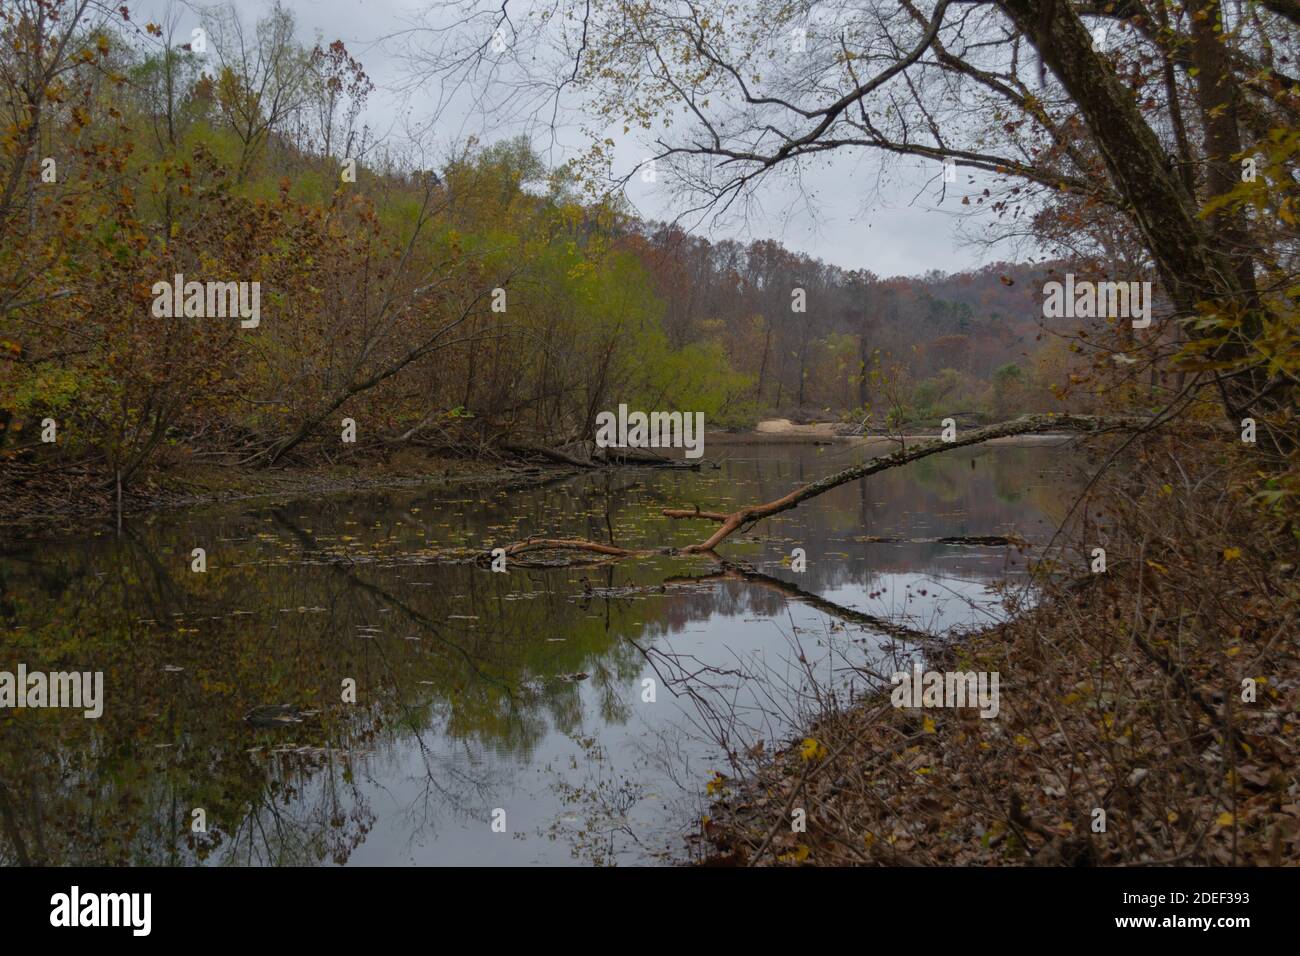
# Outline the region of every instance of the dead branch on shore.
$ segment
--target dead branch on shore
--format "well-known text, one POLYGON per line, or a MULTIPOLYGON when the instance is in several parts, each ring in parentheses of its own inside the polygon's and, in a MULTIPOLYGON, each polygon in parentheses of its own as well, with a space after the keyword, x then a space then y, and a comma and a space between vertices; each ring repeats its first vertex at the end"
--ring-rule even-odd
POLYGON ((1151 427, 1153 420, 1139 416, 1095 416, 1042 414, 1027 416, 973 430, 948 441, 939 438, 919 443, 833 474, 803 486, 774 501, 747 506, 729 513, 678 508, 661 510, 664 516, 675 519, 694 519, 718 522, 721 527, 704 541, 681 548, 628 549, 583 539, 533 538, 507 546, 504 550, 508 557, 539 550, 589 552, 616 559, 657 555, 714 555, 715 549, 732 534, 761 520, 791 509, 834 488, 938 453, 979 444, 995 439, 1022 435, 1066 432, 1094 434, 1110 431, 1133 431, 1151 427))

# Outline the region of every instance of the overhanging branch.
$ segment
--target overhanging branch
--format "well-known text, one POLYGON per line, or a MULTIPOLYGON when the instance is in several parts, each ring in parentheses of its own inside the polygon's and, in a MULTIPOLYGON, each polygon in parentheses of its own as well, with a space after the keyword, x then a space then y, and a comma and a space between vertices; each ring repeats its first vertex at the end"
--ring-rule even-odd
POLYGON ((662 515, 674 519, 697 519, 719 523, 720 527, 704 541, 682 548, 629 549, 584 539, 534 538, 505 547, 506 555, 511 557, 533 551, 585 551, 616 559, 657 555, 711 555, 724 540, 742 527, 791 509, 836 487, 949 450, 981 444, 999 438, 1063 432, 1093 434, 1109 431, 1134 431, 1152 427, 1154 420, 1139 416, 1094 416, 1041 414, 1027 416, 969 431, 950 440, 932 439, 838 472, 801 487, 774 501, 747 506, 731 513, 678 508, 662 510, 662 515))

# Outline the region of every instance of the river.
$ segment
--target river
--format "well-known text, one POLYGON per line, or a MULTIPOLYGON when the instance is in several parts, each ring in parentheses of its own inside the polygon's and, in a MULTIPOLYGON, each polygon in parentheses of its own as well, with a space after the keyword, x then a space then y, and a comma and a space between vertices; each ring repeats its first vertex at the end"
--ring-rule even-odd
POLYGON ((937 456, 832 491, 726 542, 724 556, 759 575, 720 575, 713 561, 667 557, 592 566, 493 570, 433 559, 441 548, 500 546, 538 532, 647 546, 701 541, 714 525, 659 517, 663 506, 721 510, 772 499, 863 454, 850 446, 738 446, 709 450, 722 467, 691 471, 630 470, 581 476, 540 487, 480 493, 409 489, 165 512, 68 536, 8 540, 0 549, 0 671, 103 671, 105 709, 97 720, 63 708, 0 711, 0 863, 209 865, 622 864, 687 859, 714 773, 733 774, 728 749, 747 759, 789 740, 826 695, 862 692, 864 668, 888 673, 913 650, 883 629, 844 619, 828 603, 929 633, 982 626, 1004 614, 995 584, 1023 585, 1024 556, 1015 547, 952 545, 923 540, 954 535, 1018 535, 1040 544, 1052 535, 1078 482, 1073 457, 1055 446, 993 447, 937 456), (195 547, 206 552, 206 572, 192 571, 195 547), (790 559, 796 547, 806 554, 806 571, 790 559), (880 544, 867 537, 922 539, 880 544))

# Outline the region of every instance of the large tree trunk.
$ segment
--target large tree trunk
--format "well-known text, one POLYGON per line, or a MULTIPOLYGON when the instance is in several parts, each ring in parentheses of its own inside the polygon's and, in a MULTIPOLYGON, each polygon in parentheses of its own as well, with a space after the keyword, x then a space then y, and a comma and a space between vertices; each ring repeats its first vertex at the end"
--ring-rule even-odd
POLYGON ((756 394, 756 399, 760 404, 762 400, 764 380, 768 359, 772 333, 772 328, 770 322, 767 322, 763 351, 758 372, 756 394))
MULTIPOLYGON (((1130 214, 1142 232, 1165 287, 1180 315, 1191 316, 1199 302, 1211 300, 1223 310, 1241 309, 1244 313, 1240 335, 1228 341, 1215 357, 1237 360, 1246 354, 1245 342, 1259 333, 1260 321, 1250 289, 1243 287, 1242 276, 1250 274, 1254 263, 1237 261, 1218 246, 1210 228, 1198 216, 1197 198, 1190 194, 1130 92, 1120 82, 1106 58, 1092 49, 1092 36, 1066 0, 998 0, 1001 7, 1029 39, 1076 104, 1121 195, 1130 203, 1130 214)), ((1228 416, 1234 420, 1262 405, 1265 379, 1261 370, 1224 379, 1221 385, 1228 416)), ((1229 148, 1229 135, 1216 123, 1214 131, 1207 130, 1207 142, 1218 149, 1229 148)), ((1200 53, 1212 62, 1216 52, 1207 48, 1200 53)))

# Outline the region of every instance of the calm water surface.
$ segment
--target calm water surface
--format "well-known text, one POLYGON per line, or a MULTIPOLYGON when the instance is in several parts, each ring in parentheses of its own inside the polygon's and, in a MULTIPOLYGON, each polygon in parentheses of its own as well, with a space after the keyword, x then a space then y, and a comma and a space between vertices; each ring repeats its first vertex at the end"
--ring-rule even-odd
POLYGON ((421 490, 290 500, 158 515, 69 537, 0 541, 0 670, 103 670, 106 701, 98 721, 67 710, 0 710, 0 863, 189 865, 649 863, 682 858, 706 804, 705 785, 716 770, 731 773, 726 751, 787 742, 821 689, 861 687, 859 666, 888 671, 910 648, 875 627, 847 623, 826 602, 927 631, 979 626, 1003 614, 991 584, 1016 577, 1024 559, 1012 548, 864 540, 1014 533, 1040 543, 1052 534, 1070 500, 1074 460, 1059 447, 1004 447, 939 456, 844 487, 761 524, 722 550, 767 577, 727 577, 714 561, 665 558, 592 567, 512 569, 508 574, 432 560, 439 548, 500 546, 538 532, 651 546, 701 541, 714 525, 659 518, 665 506, 720 510, 777 497, 799 484, 846 466, 862 453, 839 446, 737 446, 709 450, 724 467, 696 472, 637 471, 586 476, 540 488, 479 494, 421 490), (283 705, 303 722, 257 727, 244 716, 266 705, 283 705), (787 558, 797 546, 807 553, 807 571, 795 574, 787 558), (207 549, 207 573, 189 570, 194 547, 207 549), (205 812, 207 833, 191 832, 194 809, 205 812), (346 680, 356 681, 356 703, 341 700, 346 680), (505 833, 492 831, 496 810, 504 811, 505 833))

